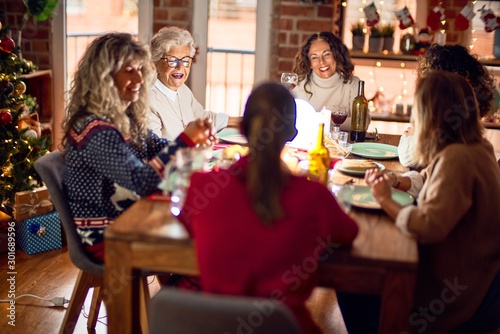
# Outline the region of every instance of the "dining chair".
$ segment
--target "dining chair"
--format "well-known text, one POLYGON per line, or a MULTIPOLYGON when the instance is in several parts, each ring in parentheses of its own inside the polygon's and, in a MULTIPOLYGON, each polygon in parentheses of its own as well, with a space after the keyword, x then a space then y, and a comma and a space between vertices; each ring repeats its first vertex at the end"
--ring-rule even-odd
MULTIPOLYGON (((59 333, 73 333, 87 295, 90 288, 94 288, 92 298, 87 324, 88 329, 95 329, 103 296, 102 290, 104 274, 104 265, 93 261, 84 250, 73 219, 68 203, 67 203, 62 181, 64 171, 66 167, 64 158, 61 152, 56 150, 41 157, 35 161, 34 168, 45 184, 48 190, 54 206, 59 215, 66 236, 69 255, 72 262, 79 270, 75 286, 59 333)), ((150 298, 146 275, 141 278, 141 326, 144 333, 148 333, 147 310, 147 306, 150 298)))
POLYGON ((237 333, 272 334, 278 333, 300 334, 301 332, 292 313, 286 306, 271 299, 248 297, 229 296, 204 293, 167 287, 163 287, 151 300, 150 311, 150 334, 170 333, 183 334, 202 333, 206 334, 237 333))

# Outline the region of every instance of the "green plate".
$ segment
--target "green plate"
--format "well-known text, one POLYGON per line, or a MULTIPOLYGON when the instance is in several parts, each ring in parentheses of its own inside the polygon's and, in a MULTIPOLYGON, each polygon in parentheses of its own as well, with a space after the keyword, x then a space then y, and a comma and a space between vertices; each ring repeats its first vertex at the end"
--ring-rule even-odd
MULTIPOLYGON (((353 190, 350 194, 346 193, 344 200, 354 206, 362 208, 375 209, 379 209, 381 208, 380 204, 376 201, 371 192, 370 188, 367 186, 353 186, 353 190)), ((392 189, 392 199, 401 205, 406 206, 411 204, 414 202, 414 198, 406 192, 400 190, 392 189)))
POLYGON ((357 143, 353 144, 352 152, 351 153, 358 156, 371 159, 378 159, 380 160, 398 158, 398 148, 395 146, 385 144, 375 143, 370 143, 357 143))
POLYGON ((248 144, 247 140, 237 129, 231 128, 227 128, 222 130, 217 134, 217 135, 220 141, 227 143, 233 144, 246 145, 248 144))
MULTIPOLYGON (((363 177, 364 176, 366 171, 354 170, 349 169, 341 167, 338 169, 345 174, 351 175, 354 176, 359 176, 363 177)), ((386 167, 382 164, 377 162, 373 162, 379 167, 379 170, 384 170, 385 168, 386 167)))

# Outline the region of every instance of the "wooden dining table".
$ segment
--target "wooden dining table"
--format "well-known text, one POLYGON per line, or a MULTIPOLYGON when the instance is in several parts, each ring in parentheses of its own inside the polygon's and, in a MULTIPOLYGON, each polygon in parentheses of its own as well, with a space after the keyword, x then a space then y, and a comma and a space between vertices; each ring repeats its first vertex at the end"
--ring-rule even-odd
MULTIPOLYGON (((182 225, 170 212, 170 205, 167 200, 142 198, 134 204, 115 220, 105 231, 105 259, 104 298, 107 309, 109 333, 140 333, 138 296, 139 292, 139 270, 194 275, 199 275, 195 245, 182 225)), ((394 223, 382 210, 362 209, 353 207, 349 213, 359 226, 359 233, 351 247, 333 249, 330 256, 318 265, 320 285, 326 287, 345 292, 373 294, 381 296, 380 333, 399 333, 411 330, 408 318, 411 311, 418 261, 417 243, 415 239, 401 233, 394 223)), ((340 184, 352 179, 354 184, 362 185, 365 181, 360 177, 355 177, 335 171, 331 180, 340 184)), ((386 169, 401 172, 406 170, 397 159, 376 161, 384 165, 386 169)), ((379 143, 397 145, 400 136, 380 135, 379 143)))

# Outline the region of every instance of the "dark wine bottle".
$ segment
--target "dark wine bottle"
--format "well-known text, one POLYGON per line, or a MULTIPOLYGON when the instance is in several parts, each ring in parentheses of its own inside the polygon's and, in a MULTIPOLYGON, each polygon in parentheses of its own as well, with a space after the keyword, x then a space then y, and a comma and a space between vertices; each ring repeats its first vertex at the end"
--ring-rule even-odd
POLYGON ((329 153, 328 149, 324 146, 324 124, 320 122, 318 132, 316 145, 309 150, 309 173, 310 179, 317 180, 326 186, 328 179, 328 173, 330 166, 330 160, 329 153))
POLYGON ((352 106, 351 125, 350 139, 354 142, 364 142, 368 125, 368 104, 367 100, 364 95, 364 81, 360 80, 358 86, 358 95, 354 98, 352 106))

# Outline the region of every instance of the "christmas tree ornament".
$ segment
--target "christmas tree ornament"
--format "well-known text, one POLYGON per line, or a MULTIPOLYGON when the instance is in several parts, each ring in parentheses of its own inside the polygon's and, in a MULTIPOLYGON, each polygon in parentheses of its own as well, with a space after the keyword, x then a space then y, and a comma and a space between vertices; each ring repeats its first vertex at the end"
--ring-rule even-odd
POLYGON ((23 133, 23 137, 26 138, 38 138, 38 135, 36 131, 31 129, 27 130, 27 131, 23 133))
POLYGON ((3 81, 1 82, 0 83, 0 92, 8 96, 14 89, 14 85, 9 81, 3 81))
POLYGON ((374 2, 363 8, 363 10, 365 14, 367 22, 367 26, 371 27, 375 25, 380 21, 380 17, 374 2))
POLYGON ((41 136, 41 123, 39 122, 39 118, 38 113, 33 113, 31 114, 22 116, 22 117, 18 119, 18 121, 17 126, 19 130, 27 128, 34 131, 35 132, 35 136, 29 136, 32 138, 36 138, 41 136))
POLYGON ((4 109, 0 110, 0 124, 4 126, 9 125, 12 123, 13 119, 10 109, 4 109))
POLYGON ((14 92, 16 95, 20 95, 24 93, 26 90, 26 84, 22 81, 18 81, 14 86, 14 92))
POLYGON ((481 12, 480 16, 481 20, 485 23, 485 31, 488 32, 492 32, 500 28, 500 18, 496 16, 490 8, 486 9, 485 10, 485 6, 483 6, 480 11, 481 12))
POLYGON ((406 6, 404 8, 395 12, 395 14, 398 20, 400 20, 399 28, 402 30, 406 29, 410 27, 414 24, 414 20, 410 12, 406 6))
POLYGON ((2 166, 2 173, 4 177, 12 177, 13 175, 13 167, 12 163, 8 162, 6 165, 2 166))
POLYGON ((0 40, 0 50, 7 53, 11 53, 15 46, 14 40, 13 40, 7 36, 3 36, 0 40))
POLYGON ((438 5, 430 12, 427 18, 427 26, 433 31, 435 31, 439 29, 441 21, 445 19, 445 12, 444 8, 439 5, 438 5))
POLYGON ((465 5, 461 11, 460 11, 455 20, 455 27, 459 30, 466 30, 470 27, 470 22, 476 14, 475 14, 473 10, 474 10, 473 6, 467 5, 466 6, 465 5))

